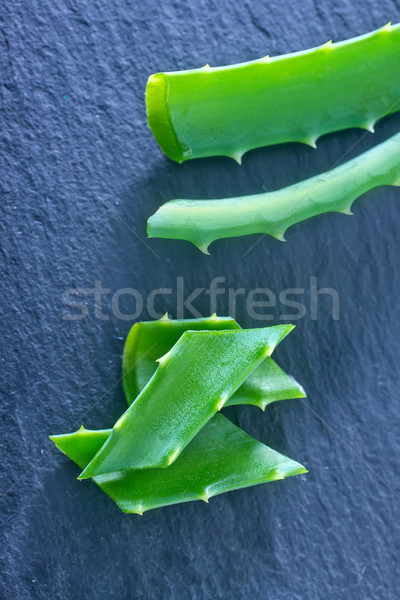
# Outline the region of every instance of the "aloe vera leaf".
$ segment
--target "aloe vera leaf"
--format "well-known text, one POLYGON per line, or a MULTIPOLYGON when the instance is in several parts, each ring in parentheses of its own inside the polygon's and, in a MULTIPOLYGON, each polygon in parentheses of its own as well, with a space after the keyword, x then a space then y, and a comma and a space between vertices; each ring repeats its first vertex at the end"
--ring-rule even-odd
MULTIPOLYGON (((98 476, 93 479, 105 493, 110 496, 124 512, 141 514, 145 511, 159 507, 194 500, 207 500, 212 496, 237 489, 280 479, 308 472, 303 466, 262 444, 234 425, 221 414, 216 414, 204 427, 186 448, 175 462, 167 469, 128 470, 98 476)), ((112 430, 92 431, 81 428, 78 432, 50 437, 56 446, 83 469, 109 436, 112 430)))
MULTIPOLYGON (((168 352, 186 330, 241 329, 235 320, 229 317, 218 317, 214 315, 208 318, 173 320, 166 315, 160 319, 155 321, 138 322, 131 329, 125 342, 123 357, 123 385, 128 404, 131 404, 146 385, 156 371, 158 358, 168 352)), ((248 404, 257 406, 264 410, 267 405, 274 401, 305 397, 305 392, 299 383, 293 378, 289 376, 270 358, 266 358, 249 376, 232 396, 227 401, 225 406, 248 404)))
POLYGON ((146 91, 148 123, 159 145, 166 155, 180 163, 188 159, 219 155, 231 157, 240 163, 242 155, 250 149, 287 142, 301 142, 315 147, 316 141, 321 135, 338 130, 356 127, 372 131, 376 121, 386 115, 400 110, 400 25, 389 24, 377 31, 339 43, 329 42, 317 48, 271 58, 267 56, 256 61, 211 69, 208 65, 200 69, 154 74, 148 80, 146 91))
POLYGON ((263 410, 270 404, 277 401, 300 398, 305 398, 306 394, 302 386, 292 377, 286 374, 271 358, 267 358, 255 369, 238 389, 229 399, 225 406, 242 405, 250 405, 257 406, 263 410))
POLYGON ((167 467, 173 463, 184 448, 214 414, 223 407, 227 400, 256 366, 272 352, 277 344, 294 328, 291 324, 259 329, 208 331, 186 331, 168 353, 160 359, 157 371, 142 392, 115 424, 111 435, 100 450, 78 478, 82 479, 125 469, 138 469, 167 467))
POLYGON ((351 215, 351 205, 359 196, 376 187, 384 185, 400 186, 400 132, 389 139, 349 161, 331 170, 276 191, 245 196, 213 200, 173 200, 165 204, 149 219, 147 231, 149 237, 158 237, 190 241, 208 255, 208 247, 214 240, 259 233, 268 234, 284 242, 284 234, 288 227, 314 216, 328 212, 338 212, 351 215))
POLYGON ((214 315, 207 318, 200 318, 172 320, 166 315, 159 320, 140 322, 133 325, 126 339, 123 352, 123 386, 128 404, 133 402, 154 374, 158 365, 157 360, 168 352, 186 330, 219 330, 240 329, 239 325, 231 317, 218 317, 214 315))
POLYGON ((65 434, 51 435, 50 438, 59 449, 65 454, 83 470, 89 463, 95 455, 112 433, 112 429, 92 430, 86 430, 83 425, 78 430, 72 433, 65 434))

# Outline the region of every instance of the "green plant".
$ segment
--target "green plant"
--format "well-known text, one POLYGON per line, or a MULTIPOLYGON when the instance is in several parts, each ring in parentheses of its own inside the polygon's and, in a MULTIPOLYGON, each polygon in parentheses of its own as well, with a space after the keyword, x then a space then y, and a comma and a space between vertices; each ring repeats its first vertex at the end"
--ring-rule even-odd
POLYGON ((123 415, 116 422, 108 439, 78 478, 82 479, 125 469, 144 469, 170 466, 180 454, 185 447, 216 412, 222 409, 228 399, 257 365, 271 354, 277 344, 294 328, 291 324, 259 329, 206 331, 185 331, 176 344, 162 357, 158 359, 158 368, 149 382, 123 415))
POLYGON ((284 233, 288 227, 311 217, 327 212, 338 212, 351 215, 351 204, 361 195, 375 187, 385 185, 400 186, 400 133, 353 159, 329 171, 276 191, 246 196, 213 200, 173 200, 163 205, 148 221, 148 236, 186 240, 191 242, 208 255, 208 247, 214 240, 257 233, 268 234, 284 242, 284 233))
MULTIPOLYGON (((141 514, 145 511, 158 507, 193 500, 207 500, 212 496, 232 490, 308 472, 302 465, 278 453, 252 438, 220 414, 213 415, 168 468, 124 469, 111 472, 93 476, 93 480, 124 512, 141 514)), ((188 360, 183 372, 175 363, 177 380, 181 383, 190 375, 193 355, 196 363, 202 362, 205 373, 210 372, 210 359, 214 358, 221 371, 231 371, 228 381, 241 375, 232 373, 239 363, 229 364, 230 354, 248 354, 249 362, 258 364, 232 397, 236 396, 235 404, 242 400, 263 407, 271 401, 292 397, 303 397, 304 393, 300 385, 290 378, 268 357, 258 362, 260 354, 269 354, 274 346, 291 330, 291 325, 252 331, 256 335, 246 340, 240 327, 233 319, 213 316, 205 319, 171 320, 166 316, 157 321, 140 323, 133 326, 125 344, 123 364, 123 378, 128 406, 133 400, 132 394, 141 393, 148 383, 154 380, 158 354, 180 354, 188 360), (211 354, 202 355, 185 351, 184 345, 194 332, 208 334, 205 350, 209 349, 212 338, 225 342, 211 354), (220 336, 224 333, 240 333, 241 343, 233 343, 238 336, 220 336), (251 345, 256 349, 257 358, 250 359, 251 345), (186 342, 180 345, 184 333, 186 342), (258 335, 260 343, 255 342, 258 335)), ((50 436, 55 445, 84 471, 112 437, 114 429, 89 431, 83 427, 73 433, 50 436)), ((170 400, 167 394, 174 398, 175 388, 167 386, 164 390, 164 401, 170 400)), ((173 434, 175 419, 186 418, 176 410, 169 426, 173 434)), ((199 393, 195 385, 189 386, 193 397, 198 399, 199 393)), ((149 412, 147 426, 153 428, 153 420, 149 412)))
MULTIPOLYGON (((105 493, 109 495, 124 512, 141 514, 145 511, 159 507, 194 500, 203 500, 207 502, 210 497, 232 490, 276 480, 308 472, 302 465, 284 456, 252 438, 220 414, 216 414, 203 428, 171 466, 166 469, 127 470, 93 477, 94 481, 105 493)), ((73 460, 81 469, 85 468, 109 437, 112 430, 89 431, 82 428, 74 433, 50 437, 58 448, 73 460)))
POLYGON ((211 68, 207 65, 200 69, 155 74, 149 78, 146 90, 146 99, 148 122, 159 145, 166 155, 178 162, 200 157, 220 155, 231 157, 240 163, 242 155, 249 150, 268 145, 286 142, 301 142, 315 147, 316 141, 321 135, 342 129, 357 127, 373 131, 374 123, 384 116, 400 109, 400 25, 389 25, 366 35, 335 44, 329 42, 317 48, 272 58, 268 56, 255 61, 226 67, 211 68))
MULTIPOLYGON (((240 329, 238 323, 230 317, 219 317, 215 315, 205 318, 173 320, 166 315, 159 320, 136 323, 131 329, 125 343, 123 355, 123 385, 128 404, 132 403, 147 384, 156 371, 158 364, 158 357, 166 355, 186 330, 219 330, 240 329)), ((264 410, 269 403, 280 400, 306 397, 304 391, 300 384, 287 374, 270 358, 266 358, 249 375, 238 389, 227 401, 225 406, 248 404, 257 406, 264 410)))

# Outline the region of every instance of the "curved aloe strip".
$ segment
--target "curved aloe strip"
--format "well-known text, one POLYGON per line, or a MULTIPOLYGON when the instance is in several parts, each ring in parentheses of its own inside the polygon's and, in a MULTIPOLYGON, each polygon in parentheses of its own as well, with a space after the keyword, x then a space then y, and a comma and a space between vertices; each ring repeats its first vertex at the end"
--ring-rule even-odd
MULTIPOLYGON (((146 385, 157 369, 157 359, 167 353, 186 330, 217 330, 240 329, 239 325, 231 317, 218 317, 214 315, 207 318, 194 319, 170 320, 167 315, 159 320, 136 323, 130 330, 125 343, 123 357, 123 384, 128 404, 131 404, 146 385)), ((227 401, 225 406, 244 404, 249 404, 257 406, 264 410, 267 405, 274 401, 305 397, 304 389, 293 378, 289 376, 270 358, 266 358, 249 376, 232 396, 227 401)))
MULTIPOLYGON (((109 495, 124 512, 141 514, 145 511, 167 505, 194 500, 204 500, 221 493, 248 486, 272 481, 307 472, 303 466, 271 449, 252 438, 219 413, 213 417, 185 449, 176 461, 167 469, 130 470, 98 476, 93 479, 105 493, 109 495)), ((66 454, 83 470, 108 438, 112 430, 89 431, 82 428, 74 433, 50 437, 58 448, 66 454)))
POLYGON ((115 424, 111 436, 78 478, 82 479, 120 470, 165 467, 171 465, 185 447, 215 413, 223 407, 227 400, 256 366, 272 352, 277 344, 294 328, 290 325, 282 325, 269 328, 231 331, 186 331, 168 354, 161 358, 156 373, 134 402, 115 424))
POLYGON ((240 162, 243 154, 250 149, 286 142, 301 142, 315 147, 316 139, 324 134, 342 129, 357 127, 372 131, 376 121, 386 115, 400 110, 400 25, 389 25, 367 35, 334 44, 330 42, 314 49, 272 58, 267 56, 257 61, 225 67, 211 68, 207 65, 201 69, 155 74, 149 78, 146 90, 148 122, 158 143, 167 156, 178 162, 200 157, 220 155, 231 157, 240 162))
POLYGON ((188 240, 208 255, 208 245, 219 239, 258 233, 268 234, 284 242, 284 233, 288 227, 311 217, 327 212, 339 212, 349 215, 352 203, 360 196, 373 188, 384 185, 400 186, 400 132, 391 138, 357 157, 331 170, 280 190, 253 195, 215 200, 173 200, 165 204, 149 219, 147 231, 149 237, 157 237, 188 240))

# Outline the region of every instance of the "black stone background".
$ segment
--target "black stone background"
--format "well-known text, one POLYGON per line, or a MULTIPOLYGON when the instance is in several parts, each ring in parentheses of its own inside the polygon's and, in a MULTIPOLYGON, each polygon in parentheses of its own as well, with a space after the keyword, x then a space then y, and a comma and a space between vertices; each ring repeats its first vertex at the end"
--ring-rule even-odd
MULTIPOLYGON (((174 197, 217 197, 277 188, 325 170, 346 153, 349 159, 400 130, 399 114, 380 121, 373 136, 356 129, 323 137, 315 150, 295 143, 247 153, 241 167, 226 158, 197 160, 180 166, 163 157, 146 125, 143 89, 151 72, 238 62, 298 50, 364 33, 400 19, 399 0, 270 2, 97 0, 93 2, 18 0, 3 5, 1 12, 1 241, 3 270, 1 288, 2 397, 1 402, 1 599, 10 599, 298 599, 394 599, 399 597, 399 326, 400 242, 398 231, 400 193, 397 188, 379 188, 355 204, 355 217, 327 214, 291 228, 286 245, 267 236, 244 256, 257 237, 216 242, 209 258, 185 242, 154 240, 144 243, 146 220, 163 202, 174 197), (304 403, 295 400, 270 406, 264 415, 252 407, 231 410, 229 416, 252 435, 307 465, 309 475, 222 495, 209 502, 178 505, 136 516, 123 514, 94 484, 75 480, 79 470, 52 446, 48 434, 70 431, 83 421, 87 428, 109 427, 125 408, 120 379, 122 345, 133 320, 121 320, 111 313, 111 295, 120 288, 136 288, 145 298, 153 288, 176 288, 176 278, 183 275, 186 293, 209 285, 213 277, 226 277, 226 287, 252 289, 265 286, 278 295, 284 288, 304 288, 307 313, 276 353, 279 363, 301 381, 310 395, 304 403), (77 322, 62 319, 73 312, 62 304, 62 292, 70 287, 91 288, 97 279, 111 292, 103 298, 104 321, 94 316, 94 299, 87 295, 88 317, 77 322), (309 318, 310 275, 318 278, 318 286, 335 288, 340 296, 340 319, 334 320, 329 296, 320 296, 317 320, 309 318)), ((279 323, 283 306, 268 310, 274 321, 251 319, 239 298, 237 315, 244 327, 279 323)), ((176 291, 158 300, 157 310, 176 316, 176 291)), ((209 314, 209 297, 202 293, 195 303, 200 313, 209 314)), ((218 313, 228 313, 228 293, 219 296, 218 313)), ((132 312, 135 303, 126 296, 121 309, 132 312)))

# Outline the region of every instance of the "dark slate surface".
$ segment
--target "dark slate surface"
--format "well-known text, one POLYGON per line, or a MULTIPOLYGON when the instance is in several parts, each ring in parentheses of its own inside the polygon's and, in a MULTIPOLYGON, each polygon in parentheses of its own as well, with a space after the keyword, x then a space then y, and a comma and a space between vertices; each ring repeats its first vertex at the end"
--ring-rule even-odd
MULTIPOLYGON (((398 188, 377 189, 355 205, 356 216, 326 215, 290 229, 286 245, 266 237, 244 256, 257 237, 215 243, 208 258, 186 243, 155 240, 144 244, 146 218, 163 202, 175 196, 221 196, 275 188, 327 169, 346 151, 353 156, 399 130, 399 115, 381 121, 374 136, 354 130, 324 137, 317 151, 295 144, 248 153, 241 168, 228 159, 203 160, 178 166, 167 160, 159 151, 146 125, 143 96, 147 76, 155 71, 231 63, 296 50, 361 34, 400 18, 399 0, 365 1, 240 2, 216 1, 166 2, 98 0, 89 3, 16 0, 3 7, 1 30, 1 237, 3 272, 1 279, 2 398, 1 403, 1 599, 258 599, 394 599, 399 597, 399 399, 398 395, 400 250, 398 188), (123 342, 132 322, 112 314, 111 297, 119 288, 134 288, 145 297, 155 288, 173 288, 172 294, 157 298, 157 310, 177 315, 177 277, 183 277, 186 295, 198 286, 207 288, 214 277, 226 277, 226 288, 268 288, 278 295, 284 288, 303 288, 307 313, 277 353, 280 363, 303 382, 310 395, 306 402, 291 401, 270 407, 264 415, 252 408, 232 409, 230 416, 253 435, 308 465, 309 475, 216 497, 209 504, 193 503, 150 512, 141 517, 125 515, 91 483, 76 481, 77 469, 50 445, 48 434, 71 430, 83 421, 87 427, 110 426, 125 407, 119 377, 123 342), (94 296, 85 295, 89 315, 79 322, 62 319, 74 311, 62 305, 62 293, 70 287, 92 288, 96 279, 111 291, 102 298, 103 319, 95 316, 94 296), (310 318, 310 276, 318 277, 318 286, 336 289, 340 299, 340 320, 333 319, 330 297, 319 297, 318 319, 310 318)), ((244 326, 267 325, 273 321, 252 319, 239 295, 236 312, 244 326)), ((199 313, 209 314, 209 297, 202 293, 195 302, 199 313)), ((225 315, 228 311, 228 291, 218 297, 218 312, 225 315)), ((120 310, 134 312, 134 301, 125 296, 120 310)), ((284 308, 279 304, 269 312, 278 323, 284 308)))

